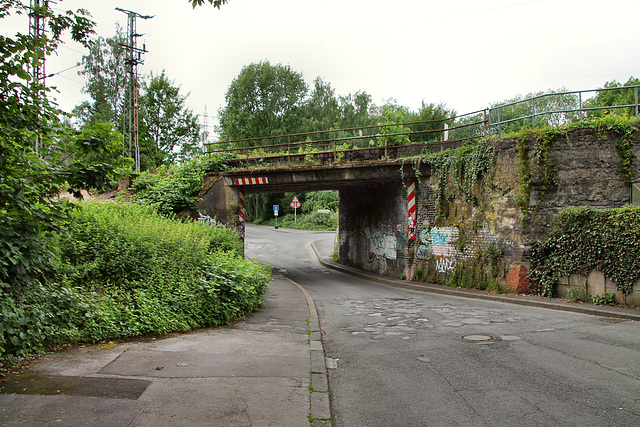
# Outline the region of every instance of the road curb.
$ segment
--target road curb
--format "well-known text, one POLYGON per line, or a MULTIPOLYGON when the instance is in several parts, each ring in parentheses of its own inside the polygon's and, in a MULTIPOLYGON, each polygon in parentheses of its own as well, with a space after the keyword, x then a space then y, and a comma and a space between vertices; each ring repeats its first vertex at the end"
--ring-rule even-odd
POLYGON ((329 376, 326 357, 322 339, 323 333, 314 302, 311 296, 301 285, 287 277, 279 273, 273 272, 275 274, 289 282, 295 286, 302 292, 306 299, 309 310, 308 326, 309 336, 310 368, 310 385, 309 390, 310 394, 309 399, 310 407, 309 412, 310 416, 309 418, 311 426, 326 425, 332 425, 332 420, 330 399, 329 376))
POLYGON ((501 295, 475 290, 449 287, 442 285, 431 284, 395 279, 380 276, 357 269, 339 264, 329 260, 321 255, 313 241, 310 245, 318 260, 323 266, 355 276, 390 286, 426 292, 430 292, 461 297, 494 301, 548 309, 572 312, 609 318, 640 321, 640 310, 611 306, 599 306, 587 304, 571 303, 555 298, 548 298, 530 295, 501 295))

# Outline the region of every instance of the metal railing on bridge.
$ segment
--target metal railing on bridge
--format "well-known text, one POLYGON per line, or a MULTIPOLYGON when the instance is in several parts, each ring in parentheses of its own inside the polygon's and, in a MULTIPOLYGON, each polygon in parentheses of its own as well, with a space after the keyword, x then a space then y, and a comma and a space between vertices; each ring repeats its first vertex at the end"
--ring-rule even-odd
POLYGON ((362 153, 370 153, 367 159, 400 157, 398 153, 408 154, 418 153, 426 147, 431 150, 442 150, 461 143, 468 140, 486 136, 487 110, 482 110, 460 116, 434 120, 383 124, 349 128, 322 130, 309 132, 225 141, 205 144, 208 148, 207 153, 232 153, 239 159, 243 159, 247 165, 258 159, 268 163, 269 158, 286 158, 286 164, 303 163, 313 163, 318 159, 335 162, 348 161, 354 152, 362 153), (456 124, 458 119, 477 115, 479 118, 456 124), (449 137, 462 129, 469 129, 456 138, 449 137))
POLYGON ((625 110, 626 115, 638 117, 640 108, 639 99, 639 90, 640 86, 636 85, 604 88, 588 90, 547 93, 529 97, 520 101, 504 104, 499 104, 488 109, 488 127, 491 133, 501 136, 503 131, 507 130, 510 124, 519 123, 520 127, 534 129, 538 127, 558 127, 576 121, 582 120, 590 115, 602 114, 603 111, 619 112, 625 110), (586 94, 607 94, 607 93, 619 95, 619 100, 624 101, 619 104, 608 103, 599 105, 595 101, 595 96, 587 97, 586 94))
POLYGON ((544 126, 560 126, 583 119, 588 116, 602 114, 603 110, 618 111, 626 109, 625 114, 638 116, 640 108, 639 99, 639 86, 623 86, 590 90, 549 93, 534 96, 515 102, 497 105, 470 113, 436 120, 383 124, 349 128, 335 129, 207 143, 208 153, 231 153, 248 167, 253 164, 271 164, 270 160, 287 165, 308 163, 385 159, 410 156, 426 151, 437 151, 456 147, 466 141, 523 129, 533 129, 544 126), (629 91, 626 98, 634 101, 620 104, 598 105, 584 94, 603 93, 608 91, 629 91))

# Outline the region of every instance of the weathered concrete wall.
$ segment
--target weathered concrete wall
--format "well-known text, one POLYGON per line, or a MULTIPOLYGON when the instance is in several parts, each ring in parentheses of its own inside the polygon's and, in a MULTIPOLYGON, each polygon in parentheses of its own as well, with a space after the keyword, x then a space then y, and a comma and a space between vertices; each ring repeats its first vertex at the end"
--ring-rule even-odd
MULTIPOLYGON (((499 280, 515 292, 525 292, 528 286, 527 273, 530 246, 531 242, 545 237, 552 230, 554 216, 565 208, 575 206, 590 206, 598 208, 618 208, 630 203, 630 185, 621 173, 618 146, 621 137, 612 132, 599 133, 593 129, 583 129, 556 136, 549 147, 547 160, 536 154, 540 141, 534 134, 526 138, 527 168, 531 175, 530 196, 526 216, 521 208, 527 184, 523 182, 523 165, 518 148, 519 140, 515 138, 494 141, 497 152, 495 173, 490 181, 485 183, 485 192, 478 205, 474 206, 461 200, 452 201, 444 215, 436 220, 432 182, 422 184, 418 198, 418 249, 413 260, 415 275, 437 281, 446 281, 456 266, 463 264, 476 280, 499 280), (553 180, 544 187, 544 162, 553 167, 553 180)), ((632 174, 640 177, 640 135, 636 131, 632 174)))
MULTIPOLYGON (((528 226, 526 233, 530 238, 539 238, 547 234, 552 224, 553 217, 563 209, 572 206, 589 206, 597 208, 618 208, 630 203, 631 185, 626 182, 620 168, 620 156, 617 147, 620 141, 620 136, 614 132, 606 131, 600 134, 594 129, 580 129, 557 137, 550 151, 549 160, 556 170, 558 185, 552 186, 544 197, 540 209, 528 226)), ((635 137, 634 161, 632 167, 632 175, 636 177, 640 176, 640 133, 636 132, 635 137)), ((534 209, 535 205, 542 194, 539 174, 534 181, 530 209, 534 209)), ((503 150, 513 150, 516 140, 504 140, 503 150)), ((533 152, 535 141, 530 137, 527 141, 533 152)), ((532 157, 531 164, 536 161, 532 157)))
MULTIPOLYGON (((600 296, 605 294, 613 294, 615 302, 620 304, 624 302, 621 293, 617 290, 616 283, 605 276, 602 272, 593 270, 587 277, 575 274, 569 276, 561 277, 557 285, 556 291, 557 297, 565 298, 568 296, 570 287, 574 287, 585 290, 590 295, 596 295, 600 296)), ((633 288, 632 292, 625 297, 628 304, 640 307, 640 281, 638 281, 633 288)))
POLYGON ((339 248, 340 260, 342 264, 385 275, 401 277, 406 267, 406 237, 407 233, 406 224, 407 209, 406 194, 400 179, 388 181, 390 182, 365 185, 356 185, 340 190, 339 223, 340 231, 339 248))

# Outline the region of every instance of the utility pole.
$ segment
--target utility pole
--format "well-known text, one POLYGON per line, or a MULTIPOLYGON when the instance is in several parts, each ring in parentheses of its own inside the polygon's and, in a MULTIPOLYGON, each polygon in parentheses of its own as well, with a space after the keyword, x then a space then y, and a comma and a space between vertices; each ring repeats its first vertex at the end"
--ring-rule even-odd
MULTIPOLYGON (((45 17, 48 10, 48 0, 31 0, 30 4, 29 21, 29 34, 32 40, 36 42, 43 40, 45 33, 45 17)), ((44 47, 43 45, 38 53, 38 58, 34 61, 32 69, 32 80, 31 85, 39 94, 38 98, 39 102, 44 102, 45 68, 45 54, 44 47)), ((42 137, 37 134, 34 144, 35 153, 38 153, 42 143, 42 137)))
POLYGON ((207 105, 206 104, 204 108, 203 121, 203 129, 201 135, 202 148, 205 153, 207 152, 208 148, 205 144, 208 143, 209 136, 208 121, 207 105))
POLYGON ((125 124, 123 135, 123 152, 125 152, 126 142, 128 142, 128 156, 134 159, 136 172, 140 171, 139 131, 138 124, 138 75, 137 66, 144 62, 142 58, 147 51, 144 45, 141 49, 137 47, 137 38, 143 35, 136 32, 136 18, 149 19, 153 18, 153 16, 142 15, 132 11, 117 8, 115 9, 128 15, 128 21, 127 32, 128 38, 127 43, 122 46, 127 49, 127 56, 125 62, 127 69, 127 90, 125 96, 125 112, 123 120, 125 124))

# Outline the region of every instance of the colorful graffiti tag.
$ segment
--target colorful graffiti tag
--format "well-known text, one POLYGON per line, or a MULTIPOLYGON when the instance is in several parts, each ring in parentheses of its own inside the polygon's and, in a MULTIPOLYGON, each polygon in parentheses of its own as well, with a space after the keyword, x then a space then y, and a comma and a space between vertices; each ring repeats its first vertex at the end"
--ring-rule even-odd
POLYGON ((379 257, 383 257, 390 260, 395 260, 397 257, 397 241, 396 236, 392 234, 374 233, 371 237, 371 242, 369 250, 374 256, 379 257))
POLYGON ((432 252, 436 259, 436 272, 445 273, 455 268, 457 251, 453 245, 458 236, 459 232, 457 228, 451 227, 435 227, 430 230, 432 247, 432 252))
POLYGON ((499 242, 494 234, 486 227, 476 231, 472 244, 467 244, 463 253, 456 248, 460 234, 460 230, 455 227, 434 227, 423 231, 419 234, 416 258, 422 260, 431 260, 435 261, 435 267, 437 272, 446 273, 454 269, 458 261, 465 258, 470 258, 476 255, 478 249, 493 245, 501 248, 507 246, 506 242, 499 242))

